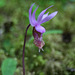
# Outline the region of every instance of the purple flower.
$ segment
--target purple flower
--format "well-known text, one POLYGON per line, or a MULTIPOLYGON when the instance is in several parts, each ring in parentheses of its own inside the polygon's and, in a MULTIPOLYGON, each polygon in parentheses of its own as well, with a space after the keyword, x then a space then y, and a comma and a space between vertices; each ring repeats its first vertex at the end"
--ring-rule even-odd
MULTIPOLYGON (((31 13, 32 12, 32 8, 34 4, 32 4, 32 6, 30 7, 30 9, 29 9, 29 21, 30 21, 31 26, 33 27, 34 44, 40 49, 44 50, 42 48, 45 45, 44 41, 42 40, 42 34, 46 31, 45 28, 41 26, 42 23, 49 21, 51 19, 57 14, 58 11, 56 11, 52 13, 50 15, 49 12, 48 13, 44 14, 46 12, 47 9, 53 6, 51 6, 42 11, 39 15, 37 19, 37 20, 35 19, 35 14, 38 7, 35 9, 33 13, 31 13), (49 15, 48 14, 49 14, 49 15)), ((39 50, 40 51, 40 50, 39 50)))

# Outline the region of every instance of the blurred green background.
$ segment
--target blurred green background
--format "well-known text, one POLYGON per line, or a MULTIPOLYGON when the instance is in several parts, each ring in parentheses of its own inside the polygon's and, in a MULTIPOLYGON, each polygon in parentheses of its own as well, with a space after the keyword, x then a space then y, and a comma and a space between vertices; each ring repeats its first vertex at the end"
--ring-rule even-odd
POLYGON ((47 22, 43 24, 42 25, 46 28, 46 32, 43 36, 43 39, 45 43, 45 44, 44 48, 43 46, 44 52, 39 53, 38 50, 38 49, 33 43, 32 29, 34 28, 30 27, 27 34, 26 50, 25 53, 25 63, 26 75, 75 75, 75 36, 74 38, 75 30, 75 0, 0 0, 0 75, 22 75, 22 52, 23 48, 24 36, 25 30, 27 26, 29 23, 29 16, 28 12, 30 7, 34 2, 35 4, 33 10, 39 5, 39 7, 36 13, 36 19, 37 17, 41 11, 48 7, 52 5, 54 5, 53 7, 47 10, 47 12, 51 13, 55 11, 58 11, 58 13, 54 18, 47 22), (64 38, 65 36, 66 38, 66 39, 64 38))

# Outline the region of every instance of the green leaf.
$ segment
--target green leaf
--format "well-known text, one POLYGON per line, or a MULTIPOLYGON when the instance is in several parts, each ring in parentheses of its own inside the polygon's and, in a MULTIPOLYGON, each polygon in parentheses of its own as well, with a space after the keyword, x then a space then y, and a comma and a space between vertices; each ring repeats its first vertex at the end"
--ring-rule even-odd
POLYGON ((27 17, 28 19, 29 17, 29 13, 25 12, 22 14, 27 17))
MULTIPOLYGON (((64 32, 61 30, 49 30, 51 31, 46 31, 44 34, 44 35, 49 34, 62 34, 64 32)), ((30 42, 32 42, 34 38, 32 36, 29 41, 30 42)))
POLYGON ((11 43, 9 39, 6 39, 5 41, 4 39, 3 46, 6 50, 7 51, 9 51, 11 47, 11 43))
POLYGON ((4 60, 1 67, 2 73, 2 75, 14 75, 15 69, 16 71, 17 61, 11 58, 8 58, 4 60))
POLYGON ((5 4, 5 0, 0 0, 0 7, 3 7, 5 4))
POLYGON ((64 32, 61 30, 49 30, 51 31, 47 31, 43 34, 62 34, 64 32))
POLYGON ((41 72, 40 75, 44 75, 44 72, 41 72))

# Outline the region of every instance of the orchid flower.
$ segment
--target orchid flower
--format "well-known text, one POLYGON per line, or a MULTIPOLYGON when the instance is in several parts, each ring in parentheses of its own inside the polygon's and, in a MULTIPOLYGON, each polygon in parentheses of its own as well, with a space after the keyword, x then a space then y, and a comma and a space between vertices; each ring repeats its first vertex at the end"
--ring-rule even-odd
POLYGON ((39 15, 38 17, 37 20, 35 19, 35 14, 38 7, 34 11, 33 13, 31 13, 32 12, 32 8, 34 4, 32 4, 32 6, 30 7, 30 9, 29 9, 29 21, 30 21, 30 24, 27 27, 25 32, 25 37, 24 37, 24 45, 23 45, 23 58, 22 58, 23 60, 22 60, 22 63, 23 63, 23 75, 25 75, 25 64, 24 64, 25 62, 24 62, 24 56, 25 56, 25 44, 26 44, 26 36, 27 36, 27 31, 28 31, 28 29, 29 29, 30 25, 33 27, 33 37, 34 37, 34 43, 39 48, 39 53, 41 49, 43 51, 43 48, 42 47, 45 45, 44 41, 43 41, 42 36, 44 32, 46 31, 45 28, 41 26, 42 23, 49 21, 51 19, 58 13, 58 11, 53 12, 53 13, 49 14, 49 12, 45 14, 46 10, 53 6, 51 6, 42 11, 39 15), (49 14, 49 15, 48 14, 49 14))
POLYGON ((39 53, 41 49, 43 51, 42 47, 45 45, 44 41, 43 41, 42 36, 43 34, 46 31, 44 27, 41 26, 41 24, 46 22, 53 18, 58 13, 58 11, 56 11, 52 13, 50 15, 49 12, 45 14, 46 10, 53 6, 53 5, 45 9, 45 10, 42 11, 39 15, 38 17, 37 20, 35 19, 35 14, 37 9, 38 9, 38 5, 37 8, 34 10, 34 12, 32 13, 32 8, 33 8, 34 4, 31 5, 30 9, 29 9, 29 20, 32 27, 33 27, 34 44, 39 48, 39 53), (48 14, 49 14, 49 15, 48 14))

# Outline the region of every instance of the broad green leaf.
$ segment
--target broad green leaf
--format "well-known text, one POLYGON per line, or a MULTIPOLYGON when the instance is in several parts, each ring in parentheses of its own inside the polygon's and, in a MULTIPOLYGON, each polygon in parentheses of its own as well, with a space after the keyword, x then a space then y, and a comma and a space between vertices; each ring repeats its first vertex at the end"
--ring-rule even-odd
POLYGON ((5 4, 5 0, 0 0, 0 7, 3 7, 5 4))
MULTIPOLYGON (((51 31, 46 31, 44 34, 44 35, 49 34, 62 34, 64 32, 61 30, 49 30, 51 31)), ((29 42, 33 41, 34 38, 32 36, 29 41, 29 42)))
POLYGON ((2 74, 3 75, 14 75, 15 69, 16 71, 17 61, 11 58, 8 58, 4 60, 1 66, 2 74))
POLYGON ((9 51, 10 47, 11 49, 11 44, 10 40, 6 39, 5 41, 4 39, 3 46, 6 50, 7 51, 9 51))

